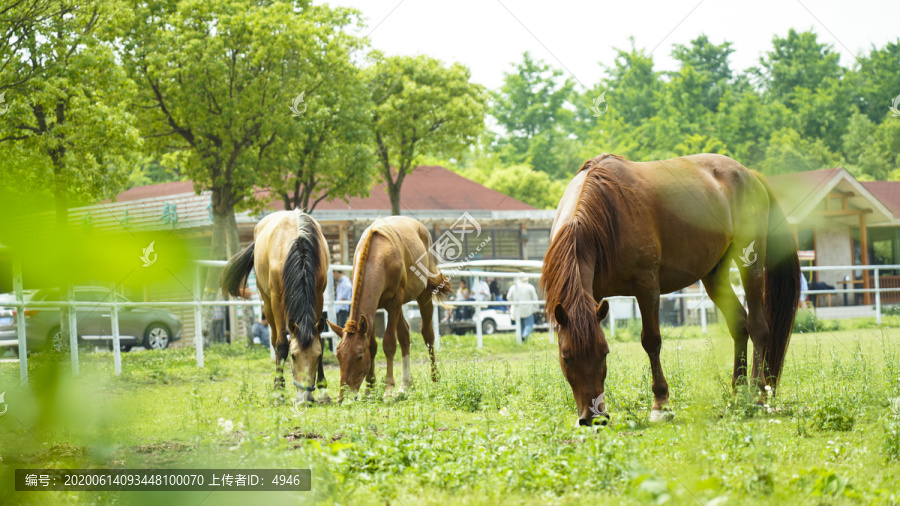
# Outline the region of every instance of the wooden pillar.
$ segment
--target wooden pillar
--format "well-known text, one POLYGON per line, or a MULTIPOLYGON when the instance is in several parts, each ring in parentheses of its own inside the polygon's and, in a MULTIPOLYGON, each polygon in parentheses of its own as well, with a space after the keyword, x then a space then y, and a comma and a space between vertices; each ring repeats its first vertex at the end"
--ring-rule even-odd
MULTIPOLYGON (((867 241, 866 219, 865 214, 860 214, 859 216, 861 255, 861 265, 865 266, 869 265, 867 241)), ((863 270, 863 289, 869 289, 871 272, 863 270)), ((871 298, 869 293, 865 293, 863 299, 866 305, 870 304, 870 300, 871 298)))
POLYGON ((527 225, 524 221, 520 225, 519 244, 519 248, 520 258, 527 261, 527 252, 526 247, 528 239, 527 238, 527 225))
POLYGON ((347 236, 348 232, 347 227, 343 224, 339 224, 339 235, 340 255, 341 263, 345 264, 349 264, 348 243, 348 238, 347 236))

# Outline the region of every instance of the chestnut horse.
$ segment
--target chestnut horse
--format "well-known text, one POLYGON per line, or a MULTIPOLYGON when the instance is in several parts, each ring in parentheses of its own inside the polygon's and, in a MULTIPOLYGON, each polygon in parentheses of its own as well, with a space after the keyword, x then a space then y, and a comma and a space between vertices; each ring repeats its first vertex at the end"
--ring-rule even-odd
POLYGON ((608 296, 635 296, 642 316, 641 344, 649 356, 654 398, 650 421, 672 417, 662 409, 670 397, 660 361, 659 294, 676 291, 701 280, 714 304, 723 312, 734 342, 733 388, 746 376, 748 337, 753 341, 754 356, 752 378, 759 387, 776 386, 789 342, 800 293, 800 274, 796 243, 783 214, 763 178, 725 155, 701 154, 640 164, 606 153, 585 163, 566 189, 558 207, 540 281, 546 297, 549 316, 559 325, 558 345, 561 368, 572 389, 577 405, 579 424, 588 425, 600 414, 609 419, 604 401, 608 346, 600 324, 608 312, 608 296), (748 309, 742 307, 729 282, 730 264, 737 258, 748 309))
POLYGON ((325 319, 321 318, 329 264, 327 243, 319 225, 313 218, 299 210, 274 212, 263 218, 254 229, 254 242, 230 260, 222 275, 222 289, 234 296, 239 296, 251 270, 255 269, 257 286, 264 305, 263 309, 270 327, 275 354, 276 377, 275 388, 284 388, 283 365, 290 353, 292 375, 298 393, 297 402, 314 401, 313 392, 317 386, 320 390, 319 402, 326 403, 332 401, 325 390, 327 386, 322 365, 322 347, 320 333, 325 330, 325 319))
POLYGON ((342 336, 336 351, 341 373, 341 399, 346 386, 356 395, 365 376, 370 389, 375 381, 375 356, 377 348, 373 323, 376 311, 383 308, 387 310, 388 316, 383 345, 386 361, 385 398, 391 397, 394 386, 393 361, 398 339, 400 344, 402 359, 401 394, 412 385, 409 327, 403 316, 402 305, 413 300, 417 300, 422 322, 422 334, 429 353, 433 380, 438 379, 433 345, 435 336, 432 327, 433 307, 432 297, 451 293, 450 283, 437 268, 431 249, 432 241, 426 226, 413 219, 400 215, 377 220, 364 231, 356 248, 353 266, 353 288, 350 312, 344 328, 329 322, 335 333, 342 336))

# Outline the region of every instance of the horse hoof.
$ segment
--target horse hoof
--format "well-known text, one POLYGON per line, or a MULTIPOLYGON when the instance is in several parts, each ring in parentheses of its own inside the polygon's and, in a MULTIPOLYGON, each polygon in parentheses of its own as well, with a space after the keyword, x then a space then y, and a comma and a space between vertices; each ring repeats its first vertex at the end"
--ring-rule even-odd
POLYGON ((330 397, 324 390, 316 401, 319 404, 330 404, 332 403, 332 399, 330 397))
POLYGON ((666 410, 652 409, 650 415, 650 421, 655 423, 656 422, 666 422, 670 421, 674 419, 674 412, 666 410))
POLYGON ((402 389, 398 391, 397 391, 394 397, 395 397, 396 400, 406 400, 408 397, 408 392, 402 389))

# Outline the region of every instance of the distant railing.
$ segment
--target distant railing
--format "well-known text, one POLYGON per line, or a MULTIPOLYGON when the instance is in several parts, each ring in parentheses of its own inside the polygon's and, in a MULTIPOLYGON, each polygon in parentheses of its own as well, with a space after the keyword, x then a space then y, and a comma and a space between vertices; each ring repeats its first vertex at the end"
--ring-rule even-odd
MULTIPOLYGON (((194 342, 197 366, 204 367, 203 338, 203 308, 213 306, 262 306, 261 300, 219 300, 205 301, 195 297, 202 292, 200 270, 204 267, 225 267, 227 261, 202 260, 195 263, 193 284, 195 301, 122 302, 118 301, 104 302, 74 301, 70 292, 66 301, 44 301, 24 302, 21 263, 13 261, 13 283, 17 301, 3 306, 16 308, 16 339, 0 340, 0 347, 18 345, 20 373, 23 382, 27 381, 27 353, 25 319, 17 316, 24 315, 25 308, 57 307, 82 308, 109 308, 115 375, 121 374, 121 350, 118 317, 119 309, 142 307, 166 308, 175 307, 194 307, 194 342)), ((879 272, 900 270, 900 265, 878 265, 874 266, 831 266, 801 267, 802 272, 833 271, 864 271, 872 276, 873 288, 851 288, 803 291, 802 295, 872 294, 874 298, 874 315, 878 324, 882 322, 882 303, 900 303, 900 276, 893 275, 881 277, 879 272)), ((438 267, 449 277, 460 276, 476 276, 488 278, 540 278, 540 272, 513 272, 488 270, 492 267, 541 270, 542 262, 525 260, 478 260, 443 264, 438 267)), ((489 306, 544 305, 546 301, 448 301, 440 303, 448 308, 466 306, 475 308, 474 321, 478 349, 483 347, 482 322, 482 309, 489 306)), ((687 313, 699 311, 702 333, 708 332, 707 311, 714 308, 701 284, 698 291, 661 295, 661 300, 684 299, 687 313)), ((334 323, 337 316, 336 305, 350 305, 350 300, 334 300, 334 283, 332 274, 335 270, 352 271, 352 266, 339 264, 329 266, 325 299, 328 319, 334 323)), ((613 337, 616 333, 617 321, 637 318, 637 311, 629 310, 626 314, 616 314, 622 310, 620 304, 626 302, 634 306, 632 297, 610 297, 609 330, 613 337)), ((69 342, 73 373, 79 373, 77 320, 72 310, 69 314, 69 342)), ((440 349, 440 332, 439 311, 435 311, 432 320, 436 348, 440 349)), ((515 328, 516 341, 521 345, 522 337, 519 319, 512 318, 515 328)), ((555 329, 549 325, 548 340, 553 343, 555 329)), ((322 336, 337 337, 329 328, 322 336)), ((404 305, 404 309, 417 305, 414 301, 404 305)), ((743 297, 743 291, 737 290, 738 297, 743 297)))

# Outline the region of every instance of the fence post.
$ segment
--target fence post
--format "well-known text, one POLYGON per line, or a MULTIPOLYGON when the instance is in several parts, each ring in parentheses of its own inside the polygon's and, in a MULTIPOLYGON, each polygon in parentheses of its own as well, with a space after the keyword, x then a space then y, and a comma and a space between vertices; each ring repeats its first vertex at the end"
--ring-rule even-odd
POLYGON ((609 303, 609 309, 608 316, 610 328, 610 337, 615 337, 616 333, 616 321, 614 309, 614 303, 609 303))
POLYGON ((74 285, 71 283, 67 283, 66 293, 66 298, 70 308, 68 312, 69 332, 70 353, 72 364, 73 375, 80 375, 77 335, 77 328, 76 307, 74 304, 74 285))
POLYGON ((481 306, 480 301, 476 306, 475 318, 477 341, 477 348, 479 349, 483 348, 482 320, 481 313, 481 306))
POLYGON ((110 318, 113 341, 113 345, 114 365, 115 375, 121 375, 121 351, 118 314, 118 300, 116 292, 116 284, 112 285, 111 293, 113 304, 111 309, 110 318))
POLYGON ((202 333, 203 327, 201 298, 202 300, 202 290, 200 278, 200 265, 196 264, 194 270, 193 290, 195 295, 194 322, 194 341, 196 352, 197 368, 204 368, 203 336, 202 333))
POLYGON ((439 325, 440 315, 438 307, 434 304, 433 306, 432 325, 435 338, 434 339, 434 351, 440 351, 440 341, 441 343, 439 325))
POLYGON ((548 341, 551 345, 554 340, 554 333, 553 324, 549 316, 546 311, 546 307, 545 306, 544 311, 545 318, 548 326, 548 341))
MULTIPOLYGON (((337 323, 336 312, 336 302, 335 304, 336 295, 333 277, 334 267, 329 264, 327 275, 325 300, 328 301, 326 308, 329 322, 337 323)), ((336 341, 342 337, 336 335, 336 337, 331 339, 331 352, 335 352, 336 341)), ((331 332, 330 326, 325 331, 331 332)))
POLYGON ((20 381, 23 385, 27 383, 28 379, 27 360, 27 347, 25 327, 25 312, 21 260, 17 255, 13 261, 13 284, 17 305, 16 317, 17 327, 18 349, 20 376, 20 381))
POLYGON ((707 314, 705 306, 706 294, 701 284, 701 289, 700 306, 701 326, 703 335, 708 333, 707 324, 707 314))
POLYGON ((879 268, 876 267, 874 270, 874 279, 875 299, 876 321, 879 326, 882 322, 881 305, 879 268))

